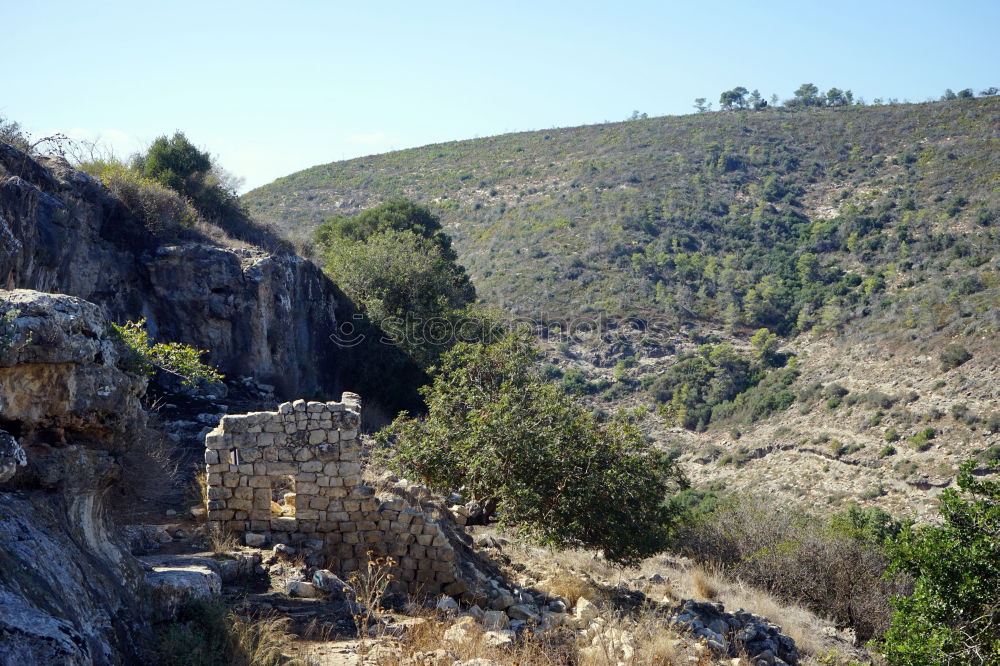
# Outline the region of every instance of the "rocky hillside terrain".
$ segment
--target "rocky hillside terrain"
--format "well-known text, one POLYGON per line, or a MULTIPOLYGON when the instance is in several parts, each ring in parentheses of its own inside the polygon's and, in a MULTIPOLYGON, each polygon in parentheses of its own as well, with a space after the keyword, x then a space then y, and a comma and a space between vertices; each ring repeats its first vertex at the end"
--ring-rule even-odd
POLYGON ((249 247, 234 249, 199 242, 156 246, 135 242, 133 229, 139 225, 120 201, 113 198, 98 181, 59 158, 40 158, 37 162, 10 145, 0 142, 0 286, 74 295, 102 306, 109 319, 120 322, 145 318, 148 330, 155 338, 185 343, 211 352, 206 359, 226 374, 252 376, 277 386, 279 391, 290 396, 335 390, 337 366, 329 336, 336 328, 336 312, 349 306, 332 283, 311 263, 291 254, 273 255, 249 247))
POLYGON ((708 113, 523 133, 440 144, 312 167, 246 194, 248 208, 308 247, 308 231, 330 216, 347 216, 393 197, 413 198, 439 215, 484 302, 507 308, 533 326, 547 355, 542 370, 602 414, 626 408, 647 433, 678 458, 699 486, 756 491, 821 512, 836 511, 853 502, 923 518, 933 514, 936 494, 952 483, 958 462, 973 457, 983 466, 1000 458, 1000 408, 995 387, 999 289, 996 227, 1000 214, 997 192, 1000 97, 930 103, 708 113), (742 375, 723 362, 699 371, 688 357, 708 354, 723 342, 744 359, 753 359, 752 334, 763 327, 778 336, 774 367, 742 375))

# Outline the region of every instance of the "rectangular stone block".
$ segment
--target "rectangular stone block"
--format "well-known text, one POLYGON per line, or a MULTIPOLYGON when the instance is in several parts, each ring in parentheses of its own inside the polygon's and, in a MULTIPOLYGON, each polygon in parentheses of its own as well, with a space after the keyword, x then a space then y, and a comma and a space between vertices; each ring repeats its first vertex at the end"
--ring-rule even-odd
POLYGON ((237 473, 227 472, 222 475, 223 486, 230 488, 238 487, 240 481, 241 475, 237 473))
POLYGON ((225 448, 226 444, 224 436, 217 428, 205 436, 205 444, 207 449, 217 450, 225 448))
POLYGON ((226 415, 221 418, 220 425, 223 430, 228 433, 245 433, 248 426, 246 415, 226 415))
POLYGON ((425 559, 427 556, 427 548, 421 545, 415 544, 409 546, 408 550, 408 554, 412 557, 416 559, 425 559))
POLYGON ((284 462, 292 462, 294 459, 294 451, 289 448, 280 448, 276 449, 279 461, 284 462))
POLYGON ((208 519, 221 521, 232 520, 234 512, 229 509, 208 510, 208 519))
POLYGON ((243 499, 232 498, 227 501, 227 508, 244 511, 250 511, 253 507, 252 501, 243 499))
POLYGON ((254 448, 243 448, 241 451, 241 458, 247 462, 260 462, 263 458, 263 453, 260 449, 254 448))
POLYGON ((309 460, 299 465, 299 469, 300 473, 313 473, 322 472, 324 465, 321 461, 315 460, 309 460))
POLYGON ((424 546, 429 546, 432 544, 434 537, 431 535, 424 534, 420 534, 416 536, 417 543, 424 546))
POLYGON ((250 525, 250 530, 256 532, 265 532, 270 529, 270 519, 255 519, 252 513, 251 514, 249 523, 250 525))
POLYGON ((296 519, 291 517, 283 517, 279 518, 272 518, 270 522, 271 530, 283 532, 292 532, 296 531, 297 523, 296 519))
POLYGON ((232 495, 232 491, 231 489, 218 486, 213 486, 208 488, 207 489, 207 496, 209 500, 224 500, 232 495))
POLYGON ((254 490, 248 487, 238 487, 233 489, 232 490, 233 496, 240 499, 252 500, 254 490))
POLYGON ((293 475, 298 472, 298 468, 294 463, 288 462, 274 462, 267 465, 268 474, 273 476, 276 475, 293 475))
POLYGON ((254 476, 249 478, 248 486, 252 488, 270 488, 270 482, 268 478, 264 476, 254 476))

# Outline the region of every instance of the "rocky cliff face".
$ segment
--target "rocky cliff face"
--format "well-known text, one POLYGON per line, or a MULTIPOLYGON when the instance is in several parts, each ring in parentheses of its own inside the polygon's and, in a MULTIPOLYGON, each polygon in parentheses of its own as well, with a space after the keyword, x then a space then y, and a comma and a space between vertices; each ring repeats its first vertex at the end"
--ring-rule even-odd
POLYGON ((98 306, 73 297, 18 290, 2 294, 20 312, 11 326, 4 328, 0 359, 0 638, 0 664, 111 664, 137 661, 147 636, 148 607, 141 566, 121 548, 105 516, 103 498, 122 473, 117 461, 142 436, 147 418, 139 402, 146 380, 119 369, 119 348, 108 336, 108 327, 98 306))
POLYGON ((78 296, 103 306, 112 320, 147 318, 149 330, 159 339, 183 342, 212 352, 208 359, 228 375, 252 375, 277 387, 287 397, 338 391, 336 350, 329 338, 336 328, 335 310, 346 299, 314 264, 294 255, 271 255, 255 250, 236 250, 192 243, 152 248, 130 239, 126 230, 134 223, 125 209, 97 181, 58 158, 34 159, 0 142, 0 289, 25 288, 78 296))

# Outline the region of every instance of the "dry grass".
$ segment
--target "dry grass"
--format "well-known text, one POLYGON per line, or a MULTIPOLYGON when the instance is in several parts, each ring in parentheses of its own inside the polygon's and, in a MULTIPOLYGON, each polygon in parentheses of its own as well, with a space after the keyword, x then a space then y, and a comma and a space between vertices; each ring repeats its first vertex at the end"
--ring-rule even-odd
POLYGON ((705 567, 697 566, 690 571, 691 584, 697 596, 706 600, 713 601, 716 599, 719 593, 718 576, 710 572, 705 567))
POLYGON ((228 633, 229 653, 235 657, 233 663, 245 664, 249 666, 305 666, 305 662, 290 661, 286 655, 288 648, 295 636, 288 632, 290 618, 268 617, 246 619, 234 617, 228 633))
POLYGON ((229 531, 216 525, 211 525, 207 531, 206 534, 210 548, 215 555, 221 555, 226 554, 234 550, 238 547, 238 542, 235 535, 229 531))
POLYGON ((781 626, 784 633, 793 639, 802 654, 815 656, 821 653, 824 647, 819 637, 824 622, 808 610, 798 606, 784 603, 768 593, 729 579, 717 572, 699 566, 695 566, 679 572, 677 593, 681 598, 698 596, 723 603, 728 612, 743 609, 756 615, 764 617, 781 626), (712 592, 712 597, 707 596, 706 592, 712 592))
POLYGON ((433 615, 423 616, 424 621, 411 625, 400 640, 382 643, 377 652, 377 663, 386 666, 400 666, 423 662, 416 656, 442 649, 453 653, 460 661, 479 658, 491 659, 503 664, 517 664, 521 666, 561 666, 575 662, 577 650, 574 631, 558 630, 542 634, 531 635, 509 647, 499 647, 490 643, 490 637, 479 627, 470 633, 468 642, 445 641, 445 632, 452 626, 452 622, 433 615))
POLYGON ((563 597, 569 601, 571 605, 575 605, 580 598, 595 599, 598 595, 598 590, 591 582, 582 576, 567 570, 561 570, 554 575, 540 582, 538 586, 541 590, 551 595, 563 597))

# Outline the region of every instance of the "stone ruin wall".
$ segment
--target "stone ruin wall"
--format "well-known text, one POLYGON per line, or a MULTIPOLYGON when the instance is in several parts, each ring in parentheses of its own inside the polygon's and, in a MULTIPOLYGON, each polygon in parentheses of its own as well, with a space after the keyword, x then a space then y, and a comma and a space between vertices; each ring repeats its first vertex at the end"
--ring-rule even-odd
POLYGON ((280 404, 277 411, 223 416, 219 425, 205 436, 209 525, 240 536, 247 544, 283 543, 319 549, 325 558, 321 564, 344 576, 367 566, 369 550, 378 556, 391 556, 396 563, 395 578, 410 592, 462 594, 467 586, 458 579, 454 549, 438 523, 429 515, 397 498, 381 501, 373 488, 363 485, 360 440, 360 397, 344 392, 341 403, 298 401, 280 404))

